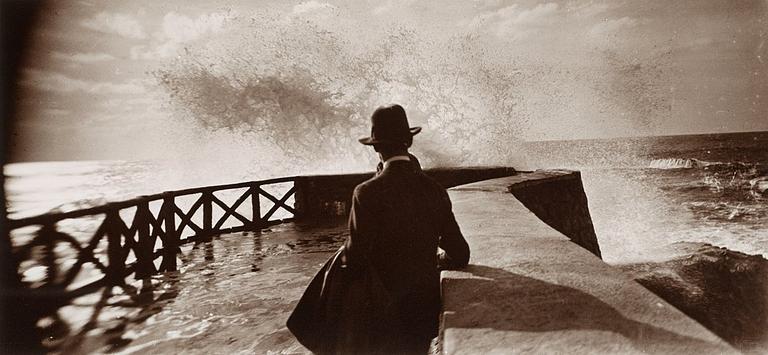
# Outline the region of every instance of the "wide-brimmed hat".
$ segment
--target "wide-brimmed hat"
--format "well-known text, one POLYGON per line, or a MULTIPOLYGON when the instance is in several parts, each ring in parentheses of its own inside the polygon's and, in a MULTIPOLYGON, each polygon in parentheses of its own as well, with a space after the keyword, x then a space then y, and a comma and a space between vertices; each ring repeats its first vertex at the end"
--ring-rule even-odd
POLYGON ((410 147, 412 141, 412 137, 421 131, 421 127, 410 127, 408 121, 404 108, 394 103, 393 105, 381 106, 374 111, 371 117, 372 126, 370 137, 359 138, 359 142, 365 145, 386 144, 403 144, 410 147))

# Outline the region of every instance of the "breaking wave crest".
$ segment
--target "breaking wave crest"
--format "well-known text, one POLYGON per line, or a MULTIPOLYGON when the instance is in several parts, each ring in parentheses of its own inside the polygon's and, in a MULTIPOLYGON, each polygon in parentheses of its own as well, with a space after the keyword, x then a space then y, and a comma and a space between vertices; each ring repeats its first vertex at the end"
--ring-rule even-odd
POLYGON ((708 166, 715 164, 722 164, 720 163, 712 162, 708 162, 696 159, 680 158, 666 158, 664 159, 658 159, 652 160, 649 164, 647 168, 668 170, 669 169, 685 169, 698 168, 708 166))
POLYGON ((652 160, 646 168, 661 170, 698 170, 699 178, 688 184, 677 186, 678 190, 709 190, 718 192, 737 191, 748 191, 757 197, 768 192, 768 169, 758 163, 726 162, 713 162, 690 158, 666 158, 652 160))
POLYGON ((758 168, 757 164, 744 163, 740 162, 713 162, 701 160, 693 158, 665 158, 652 160, 647 167, 653 169, 667 170, 676 169, 695 169, 702 168, 715 171, 740 171, 753 170, 758 168))

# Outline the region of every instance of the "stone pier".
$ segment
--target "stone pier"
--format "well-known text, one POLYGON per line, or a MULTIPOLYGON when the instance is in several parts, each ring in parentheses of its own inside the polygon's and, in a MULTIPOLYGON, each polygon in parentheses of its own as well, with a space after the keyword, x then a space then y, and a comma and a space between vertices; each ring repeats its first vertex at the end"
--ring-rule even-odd
MULTIPOLYGON (((446 354, 600 354, 652 353, 657 354, 725 354, 737 352, 705 328, 600 259, 599 238, 594 232, 579 173, 567 171, 520 172, 502 168, 433 169, 426 172, 449 189, 455 215, 470 245, 472 256, 467 269, 442 273, 443 310, 440 348, 446 354)), ((135 294, 117 286, 81 297, 58 310, 59 317, 69 322, 69 328, 52 328, 60 333, 44 338, 51 353, 243 353, 308 354, 285 327, 286 320, 313 275, 348 236, 345 217, 353 187, 371 174, 291 177, 296 189, 295 220, 287 223, 213 237, 182 245, 178 258, 178 270, 160 273, 141 281, 142 293, 135 294)))
POLYGON ((602 354, 652 353, 657 354, 725 354, 738 352, 701 325, 600 259, 598 246, 578 172, 558 171, 540 171, 460 186, 449 190, 457 219, 470 245, 472 253, 470 264, 465 270, 442 272, 443 307, 441 345, 444 354, 602 354))

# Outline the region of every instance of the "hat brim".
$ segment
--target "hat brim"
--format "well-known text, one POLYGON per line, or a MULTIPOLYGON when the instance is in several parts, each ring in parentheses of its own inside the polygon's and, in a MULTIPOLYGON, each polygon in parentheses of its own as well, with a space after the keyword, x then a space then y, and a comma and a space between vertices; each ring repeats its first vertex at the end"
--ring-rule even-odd
MULTIPOLYGON (((370 145, 390 143, 403 143, 401 142, 394 141, 388 140, 379 140, 375 139, 372 137, 364 137, 357 140, 362 144, 366 145, 370 145)), ((417 126, 418 127, 412 127, 409 129, 411 136, 413 136, 421 132, 422 128, 417 126)))

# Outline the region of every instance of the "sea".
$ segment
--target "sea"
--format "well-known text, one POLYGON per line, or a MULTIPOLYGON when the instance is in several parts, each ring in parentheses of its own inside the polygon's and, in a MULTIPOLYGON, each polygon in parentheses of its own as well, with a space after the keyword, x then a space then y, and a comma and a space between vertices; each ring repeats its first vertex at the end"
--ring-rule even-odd
MULTIPOLYGON (((508 154, 522 156, 526 164, 521 169, 563 168, 580 170, 597 234, 606 262, 638 261, 653 257, 653 248, 681 241, 704 242, 746 253, 768 255, 768 132, 745 132, 739 133, 665 136, 582 140, 526 142, 508 154)), ((7 164, 5 169, 8 218, 16 219, 55 211, 69 211, 173 189, 269 178, 274 176, 197 174, 180 171, 178 166, 156 161, 68 161, 64 162, 39 162, 7 164)))
MULTIPOLYGON (((565 168, 580 170, 592 218, 605 262, 616 265, 657 260, 662 249, 679 242, 707 243, 745 253, 768 256, 768 132, 736 133, 531 142, 514 145, 508 154, 523 158, 520 170, 565 168)), ((166 353, 188 348, 202 353, 238 349, 259 353, 303 353, 284 325, 285 318, 311 276, 347 236, 341 224, 318 230, 302 230, 301 226, 281 225, 261 233, 246 233, 217 238, 203 246, 184 248, 179 272, 154 276, 152 282, 157 289, 150 300, 139 301, 124 294, 83 296, 39 323, 47 335, 45 345, 54 353, 137 353, 150 350, 166 353)), ((167 190, 273 177, 263 168, 262 174, 193 174, 167 161, 77 161, 17 163, 4 166, 9 217, 15 219, 56 211, 71 211, 167 190)), ((32 268, 23 276, 34 278, 32 268)), ((24 239, 21 232, 11 237, 24 239)))
POLYGON ((660 249, 677 242, 707 243, 745 253, 768 255, 768 132, 744 132, 740 133, 685 135, 563 141, 533 142, 525 144, 527 159, 533 167, 567 168, 580 170, 589 203, 590 211, 605 260, 610 263, 629 263, 655 260, 655 255, 660 249))

